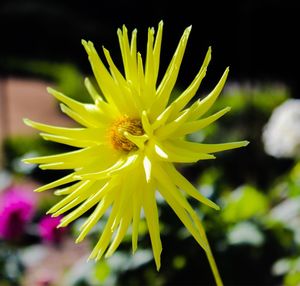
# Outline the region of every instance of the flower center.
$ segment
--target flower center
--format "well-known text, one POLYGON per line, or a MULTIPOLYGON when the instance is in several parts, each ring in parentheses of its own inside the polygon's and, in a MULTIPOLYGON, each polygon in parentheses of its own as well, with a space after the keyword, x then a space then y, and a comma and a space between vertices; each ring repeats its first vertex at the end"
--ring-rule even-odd
POLYGON ((134 149, 137 149, 138 147, 124 135, 125 131, 133 135, 140 136, 144 134, 145 133, 143 129, 142 124, 140 119, 133 119, 126 117, 128 116, 124 116, 119 119, 113 122, 113 123, 109 131, 109 137, 112 145, 115 149, 124 151, 128 152, 134 149))

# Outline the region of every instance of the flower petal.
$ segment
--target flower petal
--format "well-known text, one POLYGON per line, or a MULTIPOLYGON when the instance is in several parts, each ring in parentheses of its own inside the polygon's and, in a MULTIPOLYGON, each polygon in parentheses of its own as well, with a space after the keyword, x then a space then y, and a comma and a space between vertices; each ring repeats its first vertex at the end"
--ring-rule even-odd
POLYGON ((61 111, 76 122, 83 126, 88 127, 92 127, 90 128, 97 127, 98 127, 98 123, 94 123, 89 121, 87 117, 86 119, 83 114, 78 113, 74 111, 70 108, 64 104, 61 103, 59 106, 60 106, 61 111))
POLYGON ((153 104, 149 114, 152 120, 158 116, 165 108, 169 100, 170 95, 178 76, 179 70, 187 43, 189 35, 191 30, 191 26, 186 28, 180 40, 177 48, 172 59, 162 80, 160 84, 157 89, 156 95, 156 99, 153 104))
POLYGON ((133 210, 132 229, 132 251, 134 254, 135 250, 136 252, 138 239, 139 227, 140 219, 142 204, 141 206, 142 196, 142 191, 141 193, 142 187, 138 185, 137 188, 138 191, 135 194, 132 198, 133 204, 133 210))
POLYGON ((179 173, 176 169, 172 164, 167 163, 163 165, 165 166, 164 167, 169 176, 172 180, 181 190, 185 192, 190 196, 198 200, 198 201, 215 209, 219 211, 220 207, 210 200, 201 194, 180 172, 179 173))
POLYGON ((118 111, 122 111, 122 95, 116 84, 110 74, 101 60, 92 42, 87 42, 82 39, 82 43, 89 57, 89 60, 94 74, 99 86, 108 103, 114 106, 118 111))
POLYGON ((95 258, 97 262, 102 257, 106 250, 112 237, 113 233, 111 230, 111 228, 114 222, 116 213, 117 213, 118 209, 118 201, 115 201, 112 208, 109 218, 103 230, 100 238, 94 248, 90 256, 89 255, 89 259, 95 258))
POLYGON ((144 145, 145 143, 149 138, 147 134, 139 135, 141 136, 133 135, 130 133, 126 131, 125 130, 124 135, 125 137, 132 142, 141 150, 145 149, 144 148, 144 145))
POLYGON ((128 204, 128 208, 127 209, 123 214, 120 222, 119 227, 113 241, 112 242, 106 253, 105 257, 107 258, 111 256, 115 251, 118 247, 122 241, 127 231, 129 226, 132 219, 132 208, 131 204, 128 204))
POLYGON ((160 238, 160 230, 159 225, 158 212, 155 197, 155 187, 151 184, 147 184, 145 189, 143 193, 143 198, 142 203, 148 227, 151 240, 154 257, 156 263, 157 269, 158 271, 160 267, 160 257, 162 250, 162 246, 160 238))
POLYGON ((92 207, 99 202, 102 197, 110 191, 116 186, 116 182, 114 180, 110 180, 102 187, 95 193, 92 195, 83 203, 76 209, 70 213, 62 219, 60 225, 59 223, 59 227, 63 227, 68 225, 69 223, 73 221, 87 211, 92 207))
MULTIPOLYGON (((119 40, 120 49, 122 54, 122 57, 126 78, 128 81, 132 81, 136 82, 136 77, 137 73, 136 66, 136 54, 133 54, 130 47, 128 37, 128 33, 127 29, 125 25, 123 25, 122 30, 118 29, 117 33, 119 40)), ((136 29, 133 33, 133 44, 132 47, 134 51, 136 43, 136 36, 134 36, 137 32, 136 29)))
POLYGON ((226 81, 229 72, 229 68, 226 68, 221 78, 215 88, 212 90, 210 94, 205 97, 205 98, 194 103, 196 107, 193 113, 190 118, 191 122, 193 120, 197 120, 197 119, 208 111, 218 97, 222 90, 226 81))
POLYGON ((41 192, 47 190, 52 189, 58 186, 64 185, 78 180, 75 178, 73 173, 47 184, 40 187, 34 190, 36 192, 41 192))
POLYGON ((100 103, 98 102, 103 102, 104 100, 101 95, 97 92, 95 88, 88 77, 86 77, 84 81, 85 86, 89 94, 93 100, 95 104, 100 103))
POLYGON ((180 137, 185 135, 188 134, 199 131, 199 130, 204 128, 212 123, 228 112, 231 108, 229 107, 227 107, 208 117, 198 120, 186 122, 180 126, 181 127, 177 129, 171 134, 175 137, 180 137))
POLYGON ((196 162, 200 160, 215 159, 215 156, 211 155, 212 154, 207 154, 204 152, 196 152, 192 150, 182 148, 177 146, 170 141, 164 141, 163 145, 160 143, 156 143, 155 147, 155 151, 158 156, 164 161, 182 163, 191 163, 196 162))
POLYGON ((88 181, 82 181, 72 186, 73 188, 72 192, 67 196, 63 199, 61 200, 50 209, 48 210, 47 214, 52 214, 58 212, 60 209, 60 213, 53 216, 56 216, 70 209, 78 204, 83 201, 94 192, 97 191, 90 187, 94 184, 94 182, 88 181), (74 204, 74 203, 76 199, 76 204, 74 204), (71 202, 72 206, 69 205, 71 202))
POLYGON ((28 158, 21 160, 25 163, 29 163, 40 164, 40 168, 45 169, 53 169, 57 163, 59 168, 73 169, 81 167, 81 168, 89 165, 94 161, 96 156, 99 156, 100 152, 102 148, 99 146, 90 147, 73 151, 68 152, 55 155, 28 158), (59 166, 60 163, 60 168, 59 166))
POLYGON ((100 112, 98 108, 93 104, 81 103, 71 98, 64 95, 63 93, 59 92, 52 88, 48 87, 47 91, 57 99, 66 105, 71 109, 82 116, 86 120, 88 120, 88 122, 93 124, 94 126, 99 127, 103 125, 103 123, 102 123, 106 116, 100 112))
POLYGON ((146 182, 149 183, 151 179, 151 174, 152 164, 150 159, 145 155, 144 157, 143 164, 144 169, 146 177, 146 182))
POLYGON ((169 205, 170 205, 177 215, 182 221, 186 227, 194 237, 196 240, 204 250, 207 250, 207 244, 204 238, 200 232, 199 234, 199 230, 196 226, 196 219, 198 219, 196 214, 190 205, 179 191, 170 178, 159 164, 156 164, 154 174, 156 180, 159 186, 160 186, 159 191, 166 200, 169 205))
POLYGON ((225 143, 213 144, 206 144, 191 142, 185 141, 180 139, 178 140, 174 140, 172 141, 174 145, 180 148, 190 150, 194 152, 213 153, 219 152, 232 149, 243 147, 247 146, 250 143, 247 141, 242 141, 225 143))
POLYGON ((137 97, 134 97, 131 89, 131 85, 129 83, 123 76, 117 68, 112 60, 109 52, 107 49, 103 48, 104 54, 106 58, 110 68, 112 74, 117 84, 117 88, 119 89, 123 96, 119 98, 119 105, 122 105, 122 112, 126 113, 129 116, 134 118, 135 117, 139 115, 139 110, 138 112, 137 107, 141 108, 141 104, 137 97))
POLYGON ((114 198, 115 197, 111 194, 106 194, 98 204, 92 214, 88 217, 84 223, 80 228, 80 233, 77 239, 76 238, 76 243, 77 243, 81 242, 95 225, 101 218, 107 210, 112 203, 114 198))
POLYGON ((175 106, 174 107, 171 117, 170 115, 170 121, 176 119, 174 118, 178 117, 178 113, 185 107, 194 96, 196 93, 204 77, 205 77, 207 68, 211 58, 211 47, 209 47, 202 65, 198 73, 195 78, 185 91, 177 98, 170 104, 175 106))
POLYGON ((162 38, 163 28, 163 21, 160 21, 158 27, 157 35, 156 35, 154 47, 153 53, 153 57, 154 63, 153 62, 154 68, 153 75, 156 85, 156 81, 158 76, 160 60, 160 55, 162 38))

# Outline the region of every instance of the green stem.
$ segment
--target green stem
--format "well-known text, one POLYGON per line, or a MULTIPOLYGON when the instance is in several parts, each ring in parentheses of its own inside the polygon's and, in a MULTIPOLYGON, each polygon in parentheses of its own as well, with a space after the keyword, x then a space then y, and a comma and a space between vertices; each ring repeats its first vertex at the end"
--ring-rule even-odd
POLYGON ((223 283, 217 267, 215 260, 210 247, 205 231, 200 221, 197 221, 197 224, 199 231, 203 238, 207 246, 206 254, 212 271, 214 276, 215 281, 217 286, 223 286, 223 283))

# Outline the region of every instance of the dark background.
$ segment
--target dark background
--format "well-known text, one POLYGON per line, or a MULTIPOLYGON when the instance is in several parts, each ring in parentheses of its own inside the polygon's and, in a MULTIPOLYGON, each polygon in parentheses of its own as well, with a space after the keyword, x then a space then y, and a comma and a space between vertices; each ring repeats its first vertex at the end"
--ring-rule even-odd
POLYGON ((83 72, 90 73, 89 66, 80 40, 83 38, 94 42, 100 52, 102 44, 110 50, 114 59, 119 60, 119 50, 116 32, 124 23, 130 31, 138 27, 138 48, 144 52, 146 29, 150 26, 157 27, 159 21, 164 19, 164 29, 162 55, 162 67, 165 68, 185 27, 193 24, 193 27, 178 83, 183 85, 190 81, 199 67, 208 46, 211 45, 213 49, 213 59, 211 63, 209 76, 213 85, 226 66, 231 65, 230 80, 243 82, 247 81, 252 83, 274 81, 284 82, 291 89, 293 97, 299 97, 299 88, 297 68, 298 55, 299 51, 297 42, 299 38, 297 1, 270 0, 252 1, 248 0, 244 1, 157 1, 89 1, 31 0, 1 0, 0 5, 0 24, 1 30, 0 61, 0 70, 2 74, 11 73, 18 73, 17 69, 11 70, 6 63, 11 59, 27 59, 50 60, 56 62, 71 62, 77 65, 83 72))

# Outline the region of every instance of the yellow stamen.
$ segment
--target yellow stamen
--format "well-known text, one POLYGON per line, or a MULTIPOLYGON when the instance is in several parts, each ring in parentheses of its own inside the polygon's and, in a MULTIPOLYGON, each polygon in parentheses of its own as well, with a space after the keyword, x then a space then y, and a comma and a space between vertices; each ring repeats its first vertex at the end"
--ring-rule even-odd
POLYGON ((124 134, 125 132, 129 133, 133 135, 140 136, 144 134, 145 133, 143 129, 141 120, 139 119, 133 118, 133 119, 126 116, 124 116, 119 119, 113 122, 114 123, 110 126, 109 133, 109 138, 112 145, 115 149, 128 152, 139 147, 136 147, 138 146, 128 139, 126 137, 124 134))

